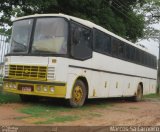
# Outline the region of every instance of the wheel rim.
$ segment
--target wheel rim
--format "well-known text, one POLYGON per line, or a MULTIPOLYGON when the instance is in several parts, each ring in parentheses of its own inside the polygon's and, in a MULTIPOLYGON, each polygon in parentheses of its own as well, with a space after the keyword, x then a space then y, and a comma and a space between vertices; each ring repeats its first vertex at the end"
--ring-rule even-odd
POLYGON ((76 86, 74 90, 73 97, 74 102, 79 103, 80 103, 83 97, 83 93, 82 88, 81 86, 76 86))

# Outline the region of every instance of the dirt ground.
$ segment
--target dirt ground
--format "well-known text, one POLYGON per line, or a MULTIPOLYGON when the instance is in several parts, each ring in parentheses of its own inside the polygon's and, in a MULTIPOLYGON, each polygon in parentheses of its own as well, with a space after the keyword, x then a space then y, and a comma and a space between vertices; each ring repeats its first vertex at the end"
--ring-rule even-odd
MULTIPOLYGON (((141 102, 133 102, 121 100, 118 100, 108 101, 113 105, 109 107, 100 108, 96 108, 91 111, 92 110, 84 111, 83 109, 78 111, 74 109, 70 108, 69 112, 81 116, 81 114, 93 112, 97 114, 97 116, 91 116, 87 118, 82 118, 78 120, 74 121, 60 122, 56 122, 49 125, 60 126, 60 125, 65 126, 96 126, 117 125, 123 125, 127 126, 131 125, 142 126, 140 125, 147 126, 155 126, 159 125, 160 127, 160 100, 154 99, 147 99, 141 102)), ((20 102, 19 103, 15 103, 1 104, 0 107, 0 125, 4 126, 9 125, 25 126, 30 125, 37 125, 33 124, 27 120, 20 120, 21 117, 27 116, 27 114, 21 113, 17 110, 28 106, 29 105, 24 103, 20 102), (16 119, 19 118, 19 120, 16 119)), ((40 118, 32 118, 32 120, 37 120, 40 118)), ((65 115, 68 112, 64 112, 65 115)), ((37 124, 39 125, 44 125, 42 124, 37 124)), ((96 103, 98 102, 93 102, 96 103)))

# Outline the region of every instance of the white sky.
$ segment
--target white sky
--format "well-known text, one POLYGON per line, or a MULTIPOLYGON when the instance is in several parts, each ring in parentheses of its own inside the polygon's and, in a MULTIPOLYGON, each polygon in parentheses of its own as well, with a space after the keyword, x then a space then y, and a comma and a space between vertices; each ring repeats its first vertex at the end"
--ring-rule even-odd
MULTIPOLYGON (((157 56, 158 59, 159 49, 159 42, 155 40, 151 39, 147 40, 143 40, 139 42, 137 42, 145 46, 146 48, 147 46, 148 51, 157 56)), ((154 27, 156 29, 160 30, 160 23, 152 25, 152 27, 154 27)))
POLYGON ((137 43, 139 43, 143 45, 148 49, 146 50, 157 56, 158 57, 159 48, 158 47, 158 41, 155 41, 151 39, 149 40, 143 40, 137 43))

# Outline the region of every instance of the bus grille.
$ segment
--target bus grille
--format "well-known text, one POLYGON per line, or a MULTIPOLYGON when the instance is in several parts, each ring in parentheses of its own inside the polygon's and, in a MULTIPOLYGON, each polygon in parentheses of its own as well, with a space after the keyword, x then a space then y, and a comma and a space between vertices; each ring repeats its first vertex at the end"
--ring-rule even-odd
POLYGON ((17 65, 10 65, 9 68, 9 77, 12 78, 24 79, 35 80, 46 80, 47 78, 47 67, 43 66, 33 66, 17 65))

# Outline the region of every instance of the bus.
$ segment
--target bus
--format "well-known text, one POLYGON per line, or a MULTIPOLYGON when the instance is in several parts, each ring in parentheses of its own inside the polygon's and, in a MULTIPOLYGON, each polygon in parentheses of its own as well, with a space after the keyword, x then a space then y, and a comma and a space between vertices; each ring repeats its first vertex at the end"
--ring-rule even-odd
POLYGON ((44 97, 59 98, 65 99, 71 107, 79 107, 83 106, 86 99, 117 97, 130 97, 136 101, 140 101, 143 95, 157 92, 156 91, 157 69, 157 64, 156 57, 143 48, 126 40, 119 36, 89 21, 63 14, 37 14, 18 18, 13 22, 10 53, 5 56, 5 73, 3 81, 3 87, 4 91, 20 95, 22 101, 34 100, 38 97, 40 98, 44 97))

